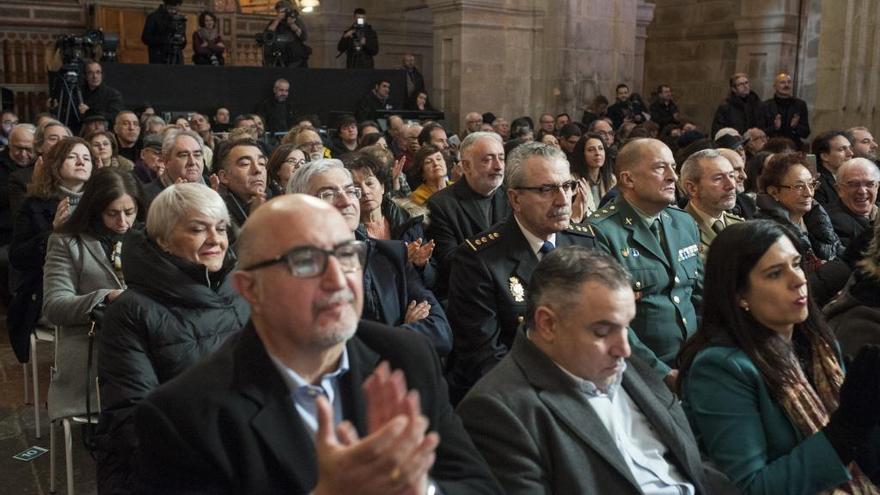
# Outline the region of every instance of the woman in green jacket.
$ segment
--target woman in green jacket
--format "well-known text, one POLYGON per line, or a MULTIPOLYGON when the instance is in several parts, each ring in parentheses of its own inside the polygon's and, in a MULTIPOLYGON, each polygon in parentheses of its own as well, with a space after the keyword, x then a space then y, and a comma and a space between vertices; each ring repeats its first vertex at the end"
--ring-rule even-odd
POLYGON ((746 494, 809 495, 820 493, 880 494, 871 478, 878 476, 877 456, 880 446, 880 347, 868 346, 859 353, 845 379, 836 343, 809 294, 796 242, 786 230, 772 221, 755 221, 729 226, 714 240, 705 270, 703 314, 701 326, 680 352, 681 393, 694 430, 706 455, 746 494))

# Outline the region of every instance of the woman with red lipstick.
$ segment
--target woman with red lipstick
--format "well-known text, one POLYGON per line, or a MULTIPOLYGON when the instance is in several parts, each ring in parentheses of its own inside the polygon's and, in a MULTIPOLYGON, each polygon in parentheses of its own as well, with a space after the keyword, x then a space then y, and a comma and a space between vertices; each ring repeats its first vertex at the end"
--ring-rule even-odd
POLYGON ((250 313, 248 305, 232 288, 229 274, 234 268, 234 257, 228 249, 227 229, 229 214, 221 197, 210 188, 200 184, 190 183, 170 186, 161 192, 151 204, 147 217, 146 230, 134 229, 126 237, 122 253, 124 278, 128 289, 108 307, 98 342, 98 374, 101 390, 102 410, 98 428, 98 493, 132 493, 133 474, 131 467, 137 451, 132 414, 135 405, 156 387, 180 374, 200 359, 212 352, 247 323, 250 313))
POLYGON ((876 494, 880 446, 880 347, 870 346, 862 350, 845 376, 834 337, 821 319, 818 308, 809 296, 802 255, 795 246, 797 239, 785 228, 767 220, 730 225, 714 240, 705 268, 702 319, 699 329, 683 348, 679 356, 680 390, 695 433, 705 454, 747 495, 876 494))

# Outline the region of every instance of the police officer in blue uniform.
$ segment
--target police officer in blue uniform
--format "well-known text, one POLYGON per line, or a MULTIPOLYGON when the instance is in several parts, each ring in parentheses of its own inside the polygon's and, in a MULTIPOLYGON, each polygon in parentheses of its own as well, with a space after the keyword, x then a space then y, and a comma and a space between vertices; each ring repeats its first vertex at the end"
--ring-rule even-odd
POLYGON ((513 213, 507 219, 468 239, 456 251, 453 259, 449 289, 448 313, 454 336, 453 352, 449 361, 449 379, 453 401, 460 399, 467 390, 506 355, 526 311, 526 293, 532 272, 544 254, 558 247, 574 245, 595 248, 595 238, 590 226, 571 223, 583 218, 584 201, 572 200, 576 187, 569 170, 569 165, 561 150, 539 143, 519 145, 509 156, 507 166, 507 195, 513 213))

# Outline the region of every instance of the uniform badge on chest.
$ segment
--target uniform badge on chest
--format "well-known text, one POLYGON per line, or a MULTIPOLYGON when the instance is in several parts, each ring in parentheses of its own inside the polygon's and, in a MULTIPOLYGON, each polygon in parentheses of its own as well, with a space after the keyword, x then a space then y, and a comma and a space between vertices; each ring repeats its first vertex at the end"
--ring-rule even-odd
POLYGON ((525 291, 518 277, 511 276, 509 280, 509 289, 512 296, 515 302, 524 302, 525 291))

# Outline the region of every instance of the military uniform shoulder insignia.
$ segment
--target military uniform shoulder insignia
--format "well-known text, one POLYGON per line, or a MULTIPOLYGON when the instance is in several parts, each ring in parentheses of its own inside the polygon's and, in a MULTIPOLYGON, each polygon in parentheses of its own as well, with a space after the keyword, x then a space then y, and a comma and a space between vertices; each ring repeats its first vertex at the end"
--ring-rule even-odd
POLYGON ((608 217, 616 213, 617 208, 613 205, 608 205, 597 210, 592 213, 589 217, 594 220, 603 219, 608 217))
POLYGON ((497 232, 492 232, 490 233, 484 234, 465 240, 465 243, 475 252, 480 250, 500 239, 501 234, 497 232))
POLYGON ((724 215, 729 218, 733 219, 737 221, 744 222, 746 221, 745 218, 739 216, 729 212, 724 212, 724 215))
POLYGON ((595 236, 592 226, 588 224, 577 224, 571 223, 564 231, 570 233, 577 235, 586 236, 595 236))

